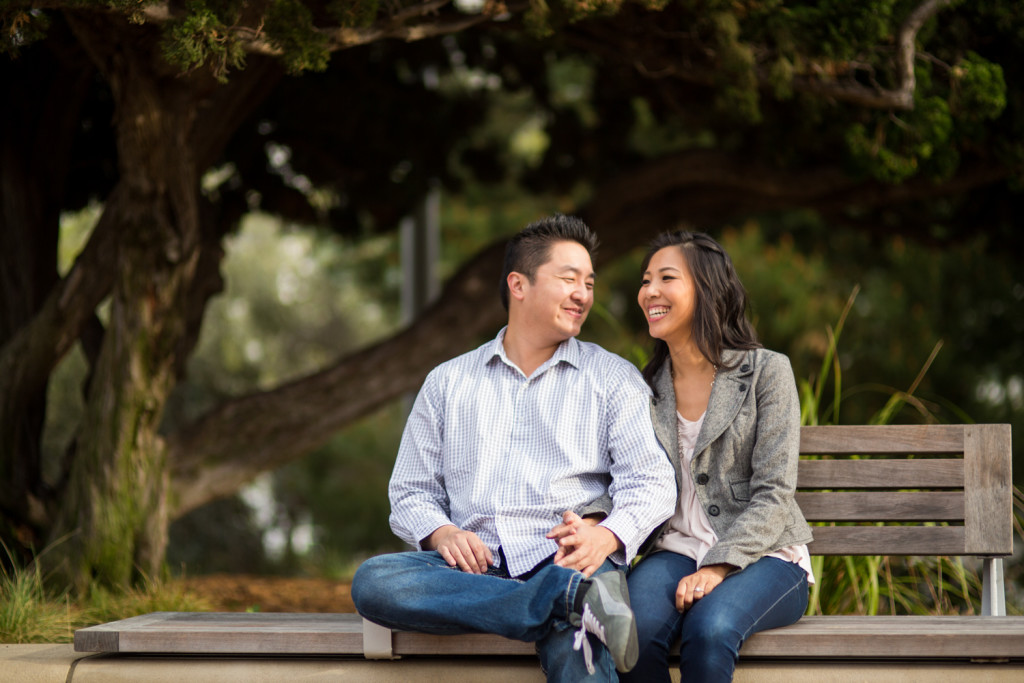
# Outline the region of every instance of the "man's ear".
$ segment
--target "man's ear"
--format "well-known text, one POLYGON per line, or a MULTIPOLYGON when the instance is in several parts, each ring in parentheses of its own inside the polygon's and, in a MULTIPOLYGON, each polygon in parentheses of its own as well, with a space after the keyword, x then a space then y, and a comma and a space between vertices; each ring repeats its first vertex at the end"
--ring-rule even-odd
POLYGON ((529 281, 524 274, 513 271, 507 277, 507 281, 510 297, 520 301, 522 301, 525 295, 525 289, 529 281))

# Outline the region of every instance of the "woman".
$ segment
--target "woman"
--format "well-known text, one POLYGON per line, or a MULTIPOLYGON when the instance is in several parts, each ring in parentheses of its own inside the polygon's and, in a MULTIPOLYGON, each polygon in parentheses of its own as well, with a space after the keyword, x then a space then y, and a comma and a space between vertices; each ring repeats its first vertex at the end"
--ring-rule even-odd
POLYGON ((668 660, 670 647, 681 638, 680 665, 683 681, 731 681, 740 646, 753 632, 795 623, 807 608, 808 583, 813 581, 806 545, 813 535, 794 499, 798 459, 800 408, 789 358, 762 348, 746 315, 746 294, 724 249, 708 235, 678 231, 655 239, 645 259, 638 301, 645 313, 656 348, 643 373, 653 390, 652 415, 657 435, 675 467, 679 494, 676 513, 651 540, 650 550, 629 574, 628 586, 637 621, 640 646, 639 663, 622 681, 669 681, 668 660))

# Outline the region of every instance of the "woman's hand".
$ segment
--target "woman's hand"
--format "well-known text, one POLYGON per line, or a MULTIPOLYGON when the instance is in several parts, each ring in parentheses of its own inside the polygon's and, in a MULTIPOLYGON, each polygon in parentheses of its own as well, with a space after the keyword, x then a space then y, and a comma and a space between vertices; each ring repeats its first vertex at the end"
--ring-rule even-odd
POLYGON ((563 523, 553 528, 546 536, 559 544, 554 557, 554 564, 580 571, 589 578, 603 563, 608 556, 620 548, 620 542, 613 532, 604 527, 598 526, 598 520, 591 518, 582 519, 573 511, 565 511, 563 515, 563 523))
POLYGON ((678 611, 684 612, 690 608, 696 600, 700 599, 710 593, 723 581, 725 577, 734 567, 728 564, 719 564, 702 567, 693 574, 683 577, 678 584, 676 592, 676 607, 678 611))

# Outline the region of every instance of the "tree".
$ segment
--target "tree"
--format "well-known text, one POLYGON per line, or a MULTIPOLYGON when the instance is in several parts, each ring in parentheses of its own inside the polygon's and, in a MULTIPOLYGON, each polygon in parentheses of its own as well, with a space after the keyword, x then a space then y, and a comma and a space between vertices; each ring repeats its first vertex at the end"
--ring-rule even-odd
MULTIPOLYGON (((450 279, 438 303, 397 335, 311 375, 264 392, 236 397, 165 436, 159 430, 164 405, 192 350, 206 303, 219 287, 220 242, 256 197, 264 210, 328 225, 344 233, 392 229, 435 178, 454 192, 469 181, 507 182, 576 198, 575 207, 603 237, 605 262, 656 232, 684 221, 700 228, 796 207, 813 210, 830 223, 933 239, 937 222, 955 240, 972 225, 977 193, 986 193, 992 211, 1008 210, 1024 156, 1020 94, 1005 87, 1018 73, 1024 23, 1010 3, 893 2, 845 3, 730 2, 489 4, 465 12, 443 0, 382 6, 368 2, 159 3, 7 0, 0 7, 7 57, 0 67, 15 107, 3 108, 3 326, 0 333, 0 503, 6 522, 0 534, 28 546, 57 541, 49 556, 68 581, 81 590, 91 581, 123 585, 138 571, 154 573, 163 557, 168 521, 325 442, 340 426, 417 387, 427 370, 501 323, 492 295, 502 245, 487 246, 450 279), (85 418, 58 481, 46 482, 38 455, 47 379, 59 359, 80 339, 90 364, 85 418), (542 122, 546 144, 535 164, 507 164, 507 141, 485 134, 485 114, 517 101, 542 122), (104 211, 83 253, 65 278, 55 275, 54 260, 58 214, 91 196, 103 198, 104 211), (224 182, 204 194, 203 173, 225 168, 224 182), (109 316, 101 321, 96 307, 109 296, 109 316)), ((992 219, 985 227, 1019 244, 1011 223, 992 219)))

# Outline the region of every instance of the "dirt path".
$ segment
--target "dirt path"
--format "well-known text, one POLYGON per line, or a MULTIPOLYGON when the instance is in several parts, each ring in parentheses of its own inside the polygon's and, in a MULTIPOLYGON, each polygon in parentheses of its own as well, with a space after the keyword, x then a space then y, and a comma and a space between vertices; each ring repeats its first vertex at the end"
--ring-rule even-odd
POLYGON ((350 596, 350 583, 325 579, 277 577, 233 574, 216 574, 184 578, 183 582, 187 589, 210 602, 215 611, 304 612, 355 612, 350 596))

